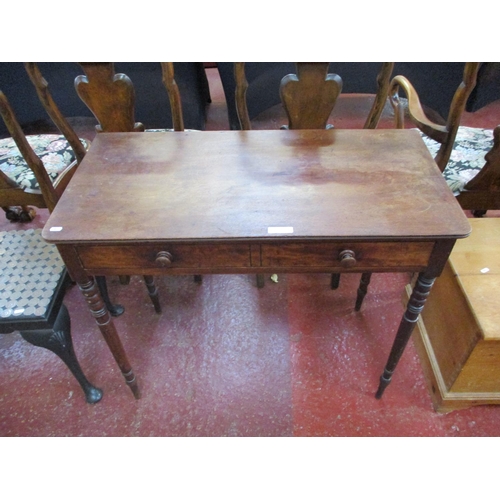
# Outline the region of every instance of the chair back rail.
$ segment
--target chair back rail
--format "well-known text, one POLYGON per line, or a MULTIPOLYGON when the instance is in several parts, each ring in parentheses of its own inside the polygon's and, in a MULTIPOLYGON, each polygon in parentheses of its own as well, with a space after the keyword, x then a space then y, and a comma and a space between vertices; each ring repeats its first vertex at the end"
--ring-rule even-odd
POLYGON ((163 82, 166 88, 169 98, 171 108, 174 131, 184 131, 183 115, 181 98, 179 89, 174 76, 174 64, 171 62, 162 62, 161 65, 162 66, 163 82))
POLYGON ((428 118, 424 110, 417 91, 405 75, 397 75, 391 80, 389 91, 389 98, 395 112, 395 123, 397 128, 404 128, 404 121, 405 107, 399 95, 400 89, 404 91, 408 101, 407 108, 410 119, 423 133, 442 145, 435 156, 435 160, 442 173, 447 165, 452 151, 462 115, 469 97, 476 84, 477 76, 481 63, 465 63, 463 79, 454 94, 446 122, 446 124, 440 124, 428 118))
MULTIPOLYGON (((328 73, 329 63, 304 63, 298 62, 296 66, 297 70, 296 74, 289 74, 282 79, 280 87, 280 97, 288 118, 288 128, 325 128, 342 88, 342 80, 340 76, 333 73, 328 73)), ((394 63, 383 63, 377 76, 377 92, 369 113, 364 124, 364 128, 376 128, 387 100, 394 63)), ((245 73, 245 63, 237 62, 234 66, 234 76, 236 85, 235 96, 235 103, 241 130, 249 130, 251 126, 246 99, 248 84, 245 73)))
POLYGON ((35 88, 39 99, 45 110, 59 130, 65 137, 71 146, 79 164, 83 159, 86 152, 85 148, 74 130, 70 125, 55 103, 49 91, 48 83, 43 76, 37 64, 32 62, 24 63, 26 71, 35 88))
POLYGON ((29 167, 33 172, 38 182, 46 208, 53 210, 59 198, 41 159, 37 156, 28 142, 24 133, 16 118, 14 113, 5 95, 0 90, 0 113, 11 136, 29 167))

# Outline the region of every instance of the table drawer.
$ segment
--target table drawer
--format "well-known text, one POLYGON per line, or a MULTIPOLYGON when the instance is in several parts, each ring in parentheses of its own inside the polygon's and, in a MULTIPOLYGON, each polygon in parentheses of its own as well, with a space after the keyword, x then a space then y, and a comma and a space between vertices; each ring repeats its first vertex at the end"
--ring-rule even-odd
POLYGON ((250 249, 248 244, 227 245, 223 244, 159 244, 111 246, 88 246, 78 248, 79 257, 86 269, 130 269, 134 268, 157 269, 210 268, 217 269, 250 267, 250 249))
POLYGON ((261 248, 261 261, 263 267, 288 267, 293 266, 297 268, 304 267, 319 268, 323 267, 355 270, 360 269, 393 269, 406 267, 414 269, 426 267, 435 242, 412 242, 408 243, 386 242, 354 242, 352 243, 295 243, 263 244, 261 248))

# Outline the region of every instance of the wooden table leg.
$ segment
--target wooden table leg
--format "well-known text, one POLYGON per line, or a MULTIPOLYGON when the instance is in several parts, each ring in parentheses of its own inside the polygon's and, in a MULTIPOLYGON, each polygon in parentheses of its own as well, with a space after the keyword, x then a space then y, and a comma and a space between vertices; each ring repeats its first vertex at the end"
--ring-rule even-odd
POLYGON ((363 301, 363 300, 367 293, 368 287, 370 283, 372 273, 363 273, 361 277, 360 283, 359 287, 357 291, 357 297, 355 305, 355 311, 360 311, 363 301))
POLYGON ((378 389, 375 396, 379 400, 382 396, 384 391, 391 381, 392 376, 397 365, 402 355, 420 314, 422 310, 436 278, 425 277, 425 273, 421 273, 419 276, 398 329, 385 369, 381 377, 378 389))
POLYGON ((143 278, 147 287, 148 293, 150 298, 152 302, 156 313, 161 315, 162 310, 158 295, 158 290, 153 276, 149 275, 144 275, 143 278))
POLYGON ((136 399, 140 399, 140 394, 135 375, 130 364, 109 312, 99 292, 98 286, 92 277, 87 277, 89 281, 77 281, 78 285, 101 332, 127 383, 136 399))

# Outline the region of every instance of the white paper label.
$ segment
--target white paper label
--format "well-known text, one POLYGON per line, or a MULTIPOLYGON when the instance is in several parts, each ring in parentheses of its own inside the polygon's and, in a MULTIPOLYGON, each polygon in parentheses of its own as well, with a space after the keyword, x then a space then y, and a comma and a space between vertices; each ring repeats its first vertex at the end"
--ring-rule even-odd
POLYGON ((268 227, 268 234, 293 234, 293 227, 268 227))
POLYGON ((482 268, 480 272, 484 274, 489 272, 490 271, 489 268, 482 268))

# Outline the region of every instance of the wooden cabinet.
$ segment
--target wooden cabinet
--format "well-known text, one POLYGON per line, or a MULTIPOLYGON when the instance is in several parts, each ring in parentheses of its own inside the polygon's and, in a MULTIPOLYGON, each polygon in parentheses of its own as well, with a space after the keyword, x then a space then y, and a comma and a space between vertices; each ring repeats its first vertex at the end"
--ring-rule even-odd
MULTIPOLYGON (((483 404, 500 404, 500 310, 497 305, 500 292, 500 218, 471 219, 472 232, 470 238, 458 240, 442 274, 436 281, 414 332, 414 340, 422 362, 436 411, 443 412, 483 404)), ((408 293, 412 287, 407 286, 408 293)))

